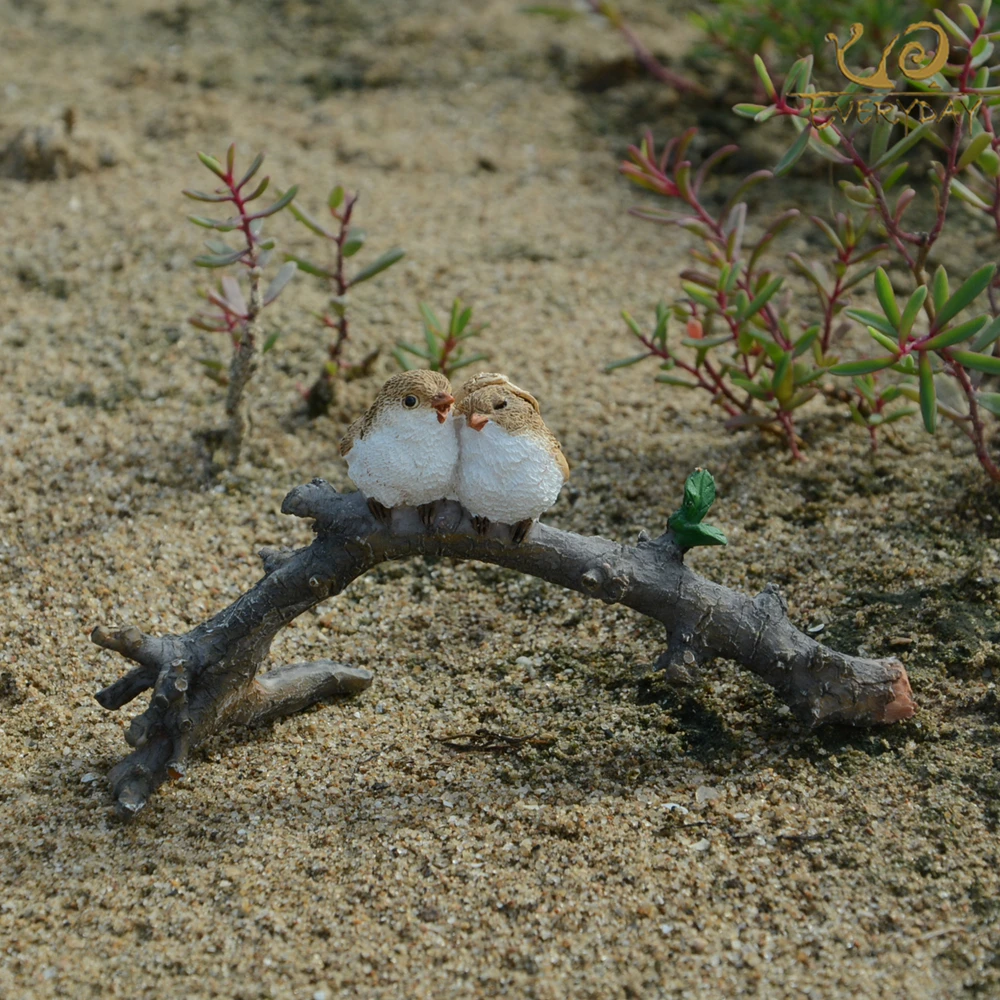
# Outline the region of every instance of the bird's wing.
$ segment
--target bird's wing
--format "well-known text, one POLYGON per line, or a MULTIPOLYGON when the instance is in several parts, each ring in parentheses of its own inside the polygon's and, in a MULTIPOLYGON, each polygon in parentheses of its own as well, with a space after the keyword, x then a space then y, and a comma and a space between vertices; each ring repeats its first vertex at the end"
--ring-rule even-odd
POLYGON ((342 456, 346 456, 353 447, 354 443, 362 434, 365 418, 365 414, 354 421, 350 426, 340 441, 339 449, 342 456))
POLYGON ((556 459, 562 473, 564 482, 568 480, 570 476, 570 469, 566 458, 557 442, 556 443, 556 459))

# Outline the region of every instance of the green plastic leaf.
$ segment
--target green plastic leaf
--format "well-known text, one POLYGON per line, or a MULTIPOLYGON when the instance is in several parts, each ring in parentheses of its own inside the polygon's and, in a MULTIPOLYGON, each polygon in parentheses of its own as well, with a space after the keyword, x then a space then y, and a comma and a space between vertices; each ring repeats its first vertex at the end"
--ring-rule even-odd
POLYGON ((931 351, 947 348, 970 338, 980 331, 987 322, 987 316, 980 316, 959 324, 932 337, 922 345, 923 349, 931 351))
POLYGON ((1000 375, 1000 358, 991 355, 977 354, 970 352, 957 350, 952 352, 951 357, 967 368, 989 374, 1000 375))
POLYGON ((392 266, 405 256, 405 251, 399 248, 395 248, 384 253, 373 262, 361 270, 350 282, 352 286, 368 280, 392 266))
POLYGON ((989 285, 996 271, 996 264, 987 264, 975 271, 945 303, 939 307, 935 319, 935 327, 941 327, 974 301, 989 285))
POLYGON ((727 545, 727 540, 722 530, 701 523, 714 502, 716 495, 715 481, 708 470, 698 469, 686 480, 682 507, 669 518, 668 524, 679 547, 684 550, 703 545, 727 545))
POLYGON ((827 369, 830 374, 848 376, 867 374, 887 368, 897 361, 896 355, 891 355, 884 357, 880 357, 855 361, 839 363, 827 369))
POLYGON ((936 402, 936 394, 930 358, 928 352, 920 352, 920 356, 918 368, 919 375, 920 407, 925 428, 929 433, 934 434, 936 430, 937 407, 936 402))

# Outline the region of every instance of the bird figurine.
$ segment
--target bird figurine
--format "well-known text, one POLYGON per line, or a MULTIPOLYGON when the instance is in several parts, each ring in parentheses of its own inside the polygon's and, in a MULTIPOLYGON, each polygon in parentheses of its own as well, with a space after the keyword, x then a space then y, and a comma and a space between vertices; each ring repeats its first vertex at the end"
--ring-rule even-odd
POLYGON ((491 521, 511 525, 514 543, 522 542, 534 521, 555 502, 564 483, 569 478, 569 468, 558 441, 542 420, 538 401, 529 393, 510 382, 505 376, 487 373, 474 377, 459 390, 455 414, 464 419, 458 419, 459 460, 455 483, 455 496, 469 512, 479 533, 485 533, 491 521))
POLYGON ((454 495, 454 481, 459 454, 456 427, 451 411, 454 402, 450 382, 443 374, 427 370, 411 370, 394 375, 385 382, 369 409, 349 427, 340 444, 340 452, 346 459, 350 476, 367 501, 374 516, 383 523, 388 523, 391 508, 402 505, 419 507, 424 524, 430 522, 434 502, 454 495))

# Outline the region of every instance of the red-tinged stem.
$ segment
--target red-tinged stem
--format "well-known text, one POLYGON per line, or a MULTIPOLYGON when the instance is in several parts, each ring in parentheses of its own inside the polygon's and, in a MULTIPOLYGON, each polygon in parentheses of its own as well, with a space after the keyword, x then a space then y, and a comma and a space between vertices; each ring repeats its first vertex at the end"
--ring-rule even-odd
POLYGON ((940 353, 951 364, 952 372, 962 387, 968 401, 970 427, 966 428, 967 433, 974 446, 978 460, 989 477, 995 482, 1000 483, 1000 470, 995 463, 989 453, 986 432, 976 398, 976 392, 964 367, 952 359, 947 349, 940 353))
POLYGON ((706 95, 706 90, 701 85, 682 76, 668 69, 661 64, 622 18, 611 14, 600 0, 588 0, 588 4, 594 13, 605 17, 622 35, 630 45, 637 60, 654 78, 673 87, 679 91, 706 95))
POLYGON ((797 446, 794 424, 790 413, 783 410, 778 410, 778 417, 785 431, 787 441, 793 457, 796 461, 804 461, 804 457, 797 446))

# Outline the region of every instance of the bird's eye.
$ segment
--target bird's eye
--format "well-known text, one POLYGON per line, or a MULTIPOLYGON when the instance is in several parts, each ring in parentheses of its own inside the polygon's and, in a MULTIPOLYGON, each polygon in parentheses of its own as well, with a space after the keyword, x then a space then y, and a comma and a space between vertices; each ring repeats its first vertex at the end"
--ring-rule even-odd
POLYGON ((416 396, 411 394, 404 397, 403 401, 403 405, 407 408, 415 408, 418 404, 418 400, 416 396))
POLYGON ((495 410, 501 410, 507 407, 507 400, 501 400, 494 403, 493 408, 495 410))

